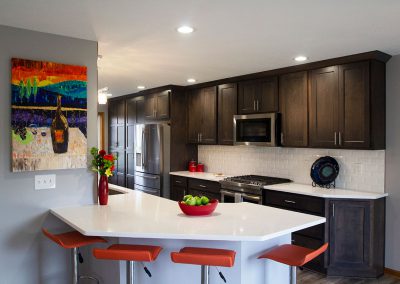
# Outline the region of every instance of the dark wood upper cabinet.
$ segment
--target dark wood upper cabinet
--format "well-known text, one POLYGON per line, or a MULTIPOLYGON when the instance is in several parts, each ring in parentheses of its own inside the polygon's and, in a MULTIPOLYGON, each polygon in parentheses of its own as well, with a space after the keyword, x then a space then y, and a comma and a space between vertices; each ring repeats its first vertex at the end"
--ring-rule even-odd
POLYGON ((217 87, 208 87, 206 88, 196 89, 189 92, 188 97, 188 143, 211 144, 217 144, 217 87))
POLYGON ((293 73, 280 76, 279 81, 279 98, 281 117, 281 129, 282 133, 281 138, 281 145, 289 147, 304 147, 308 146, 308 89, 307 72, 305 71, 293 73))
POLYGON ((136 108, 136 123, 140 124, 145 122, 145 101, 144 97, 137 97, 135 98, 136 108))
POLYGON ((218 144, 225 145, 233 145, 233 116, 237 114, 237 84, 225 84, 218 86, 218 144))
POLYGON ((275 76, 256 80, 241 82, 239 83, 238 106, 238 113, 241 114, 261 113, 272 112, 277 112, 279 107, 278 106, 278 78, 275 76))
POLYGON ((158 93, 146 95, 144 102, 144 118, 146 121, 159 120, 168 120, 170 116, 170 105, 169 101, 170 95, 170 91, 166 90, 158 93))
POLYGON ((338 146, 338 129, 339 121, 338 106, 339 102, 338 81, 338 66, 333 66, 310 71, 310 82, 311 86, 310 95, 310 105, 309 109, 310 125, 310 146, 314 147, 329 148, 333 148, 338 146))
POLYGON ((109 123, 110 127, 109 132, 109 147, 115 149, 124 149, 125 145, 125 100, 118 100, 116 101, 111 101, 109 105, 109 123))
POLYGON ((370 84, 369 75, 369 62, 362 62, 339 66, 339 133, 338 142, 339 146, 346 148, 368 148, 370 145, 370 92, 369 88, 370 84))
POLYGON ((311 86, 310 99, 310 110, 309 114, 310 120, 310 147, 358 149, 385 149, 385 99, 384 76, 384 63, 371 61, 365 61, 318 69, 310 72, 310 82, 311 86))

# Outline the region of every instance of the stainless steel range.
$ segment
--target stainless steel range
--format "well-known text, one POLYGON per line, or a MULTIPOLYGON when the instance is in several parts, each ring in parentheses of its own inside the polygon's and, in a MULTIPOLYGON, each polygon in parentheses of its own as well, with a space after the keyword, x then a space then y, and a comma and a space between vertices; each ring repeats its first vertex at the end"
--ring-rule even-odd
POLYGON ((291 182, 291 180, 287 179, 272 177, 253 175, 246 175, 242 176, 238 176, 225 178, 224 180, 220 181, 221 187, 221 202, 228 203, 249 202, 251 203, 262 204, 262 188, 267 185, 271 185, 275 184, 291 182))

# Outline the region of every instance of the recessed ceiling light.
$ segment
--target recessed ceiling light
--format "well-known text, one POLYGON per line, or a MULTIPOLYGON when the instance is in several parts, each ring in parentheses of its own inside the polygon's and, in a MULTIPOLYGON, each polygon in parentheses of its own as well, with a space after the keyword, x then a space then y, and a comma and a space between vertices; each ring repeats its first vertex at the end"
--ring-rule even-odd
POLYGON ((176 30, 180 33, 185 34, 189 34, 193 32, 194 30, 195 29, 189 26, 182 26, 180 27, 176 30))
POLYGON ((301 62, 305 61, 309 58, 305 56, 298 56, 294 58, 295 61, 300 62, 301 62))
POLYGON ((192 78, 188 78, 187 81, 189 83, 195 83, 196 81, 196 79, 192 78))
POLYGON ((137 89, 141 90, 145 89, 145 86, 141 85, 140 85, 136 87, 138 88, 137 89))

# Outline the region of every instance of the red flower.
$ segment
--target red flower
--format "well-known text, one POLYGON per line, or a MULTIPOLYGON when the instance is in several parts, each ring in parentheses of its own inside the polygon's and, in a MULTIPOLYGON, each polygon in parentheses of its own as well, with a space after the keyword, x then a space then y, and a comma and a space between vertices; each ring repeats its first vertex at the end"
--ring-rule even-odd
POLYGON ((112 171, 116 170, 115 169, 115 166, 114 165, 109 169, 112 171))
POLYGON ((104 155, 104 158, 105 160, 114 161, 114 159, 113 155, 109 154, 108 155, 104 155))
POLYGON ((100 150, 99 153, 100 156, 105 156, 106 155, 106 151, 104 150, 100 150))

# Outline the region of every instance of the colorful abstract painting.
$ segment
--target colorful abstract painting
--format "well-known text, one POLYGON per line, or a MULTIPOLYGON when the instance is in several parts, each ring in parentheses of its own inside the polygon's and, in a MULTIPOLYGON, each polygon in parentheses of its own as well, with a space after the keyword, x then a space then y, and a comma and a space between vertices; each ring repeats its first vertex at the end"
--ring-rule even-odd
POLYGON ((11 127, 12 143, 12 168, 13 172, 77 168, 87 168, 87 68, 83 66, 75 66, 56 63, 12 58, 12 67, 11 89, 12 95, 11 127))

